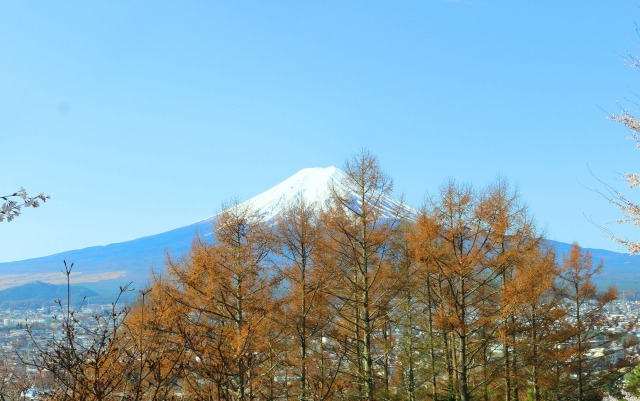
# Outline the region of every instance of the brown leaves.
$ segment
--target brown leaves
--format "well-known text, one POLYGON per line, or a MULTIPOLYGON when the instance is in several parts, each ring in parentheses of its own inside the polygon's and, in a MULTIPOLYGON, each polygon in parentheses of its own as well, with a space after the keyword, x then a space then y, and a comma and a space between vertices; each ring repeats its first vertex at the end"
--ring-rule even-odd
POLYGON ((204 398, 212 389, 203 383, 202 377, 221 394, 235 394, 242 400, 247 391, 256 391, 260 386, 260 377, 264 373, 262 364, 270 353, 270 335, 279 331, 272 323, 280 303, 273 297, 277 280, 267 259, 273 236, 269 229, 256 219, 251 209, 236 205, 221 213, 214 223, 216 241, 212 244, 196 240, 188 257, 177 263, 171 263, 166 277, 156 280, 156 286, 163 295, 168 295, 173 314, 165 316, 173 320, 170 324, 171 335, 185 347, 180 364, 194 374, 181 373, 186 385, 195 397, 204 398))

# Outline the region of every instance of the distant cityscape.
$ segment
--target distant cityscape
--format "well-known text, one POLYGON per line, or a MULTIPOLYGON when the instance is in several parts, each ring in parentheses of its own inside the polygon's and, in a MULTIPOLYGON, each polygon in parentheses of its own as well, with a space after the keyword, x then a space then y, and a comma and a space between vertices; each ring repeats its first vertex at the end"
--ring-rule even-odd
MULTIPOLYGON (((0 359, 6 362, 9 368, 15 372, 25 373, 30 376, 34 376, 40 373, 35 369, 24 365, 21 361, 30 361, 39 356, 37 346, 45 346, 52 343, 53 339, 61 333, 61 325, 60 320, 64 316, 58 305, 53 304, 47 307, 34 308, 17 306, 13 307, 7 307, 0 309, 0 359), (27 331, 27 326, 32 327, 31 334, 27 331)), ((110 312, 112 308, 112 304, 87 304, 78 309, 75 315, 84 327, 89 329, 97 324, 94 317, 110 312)), ((79 333, 77 339, 80 343, 91 340, 87 334, 79 333)))
MULTIPOLYGON (((61 325, 60 320, 64 316, 59 305, 52 304, 51 306, 34 308, 25 306, 7 307, 0 309, 0 359, 6 363, 0 369, 0 374, 5 369, 16 372, 35 384, 42 372, 23 363, 23 361, 32 361, 38 358, 39 354, 38 346, 45 346, 61 335, 61 325), (27 330, 27 325, 32 328, 31 333, 27 330)), ((640 301, 623 300, 621 294, 621 299, 607 304, 605 310, 609 324, 602 330, 610 332, 623 332, 640 319, 640 301)), ((107 314, 112 310, 113 304, 87 304, 76 310, 75 315, 85 328, 91 329, 98 321, 95 317, 107 314)), ((610 344, 608 349, 595 348, 592 357, 600 357, 608 359, 606 363, 614 363, 625 356, 615 344, 610 344)), ((23 399, 37 399, 37 391, 32 390, 22 393, 23 399)), ((78 343, 90 343, 91 339, 88 334, 81 334, 77 336, 78 343)), ((640 328, 635 328, 629 332, 633 336, 640 341, 640 328)), ((640 353, 640 347, 636 346, 623 352, 640 353)))

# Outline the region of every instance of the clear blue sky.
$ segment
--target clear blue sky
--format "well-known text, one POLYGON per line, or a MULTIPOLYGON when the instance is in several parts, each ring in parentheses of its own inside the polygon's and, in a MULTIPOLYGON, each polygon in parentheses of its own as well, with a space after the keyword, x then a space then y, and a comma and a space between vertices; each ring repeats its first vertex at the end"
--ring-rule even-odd
POLYGON ((180 227, 213 215, 229 198, 248 199, 305 167, 342 166, 346 159, 365 147, 378 157, 383 169, 394 178, 396 193, 416 208, 449 178, 482 187, 500 174, 516 186, 549 238, 595 248, 619 250, 589 219, 614 231, 640 238, 640 234, 613 224, 619 213, 588 189, 600 186, 589 170, 605 181, 621 186, 619 173, 640 170, 640 157, 624 128, 609 120, 606 114, 625 108, 639 112, 640 74, 625 62, 626 54, 640 54, 640 39, 635 30, 640 20, 640 4, 636 1, 565 0, 521 1, 504 0, 342 1, 303 2, 297 1, 151 1, 9 1, 0 3, 0 144, 2 151, 1 193, 9 193, 23 186, 30 192, 51 194, 52 200, 39 210, 29 209, 15 222, 0 225, 0 261, 20 260, 78 248, 124 241, 180 227))

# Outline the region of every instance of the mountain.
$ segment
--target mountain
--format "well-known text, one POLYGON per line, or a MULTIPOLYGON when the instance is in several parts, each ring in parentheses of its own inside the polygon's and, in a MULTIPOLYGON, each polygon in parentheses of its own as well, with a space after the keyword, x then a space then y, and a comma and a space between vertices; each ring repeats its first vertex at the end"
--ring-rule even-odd
MULTIPOLYGON (((63 262, 74 263, 72 282, 82 284, 97 291, 111 291, 126 283, 132 282, 135 288, 141 288, 148 282, 152 268, 161 270, 168 255, 178 257, 188 251, 195 237, 207 238, 211 236, 214 216, 195 223, 166 232, 125 242, 74 250, 38 258, 12 262, 0 263, 0 289, 20 285, 37 280, 48 283, 59 284, 64 282, 65 276, 60 272, 63 262)), ((329 200, 329 185, 338 185, 345 175, 342 171, 334 167, 325 168, 308 168, 300 171, 273 187, 239 205, 239 207, 249 205, 257 210, 262 220, 269 221, 280 213, 288 203, 302 196, 308 203, 322 208, 329 200)), ((388 199, 389 204, 397 203, 396 199, 388 199)))
MULTIPOLYGON (((74 286, 78 283, 99 293, 113 293, 119 286, 131 282, 135 289, 143 288, 150 279, 151 269, 162 270, 167 256, 178 257, 188 251, 194 238, 198 236, 204 239, 211 238, 214 215, 201 221, 169 231, 120 243, 69 251, 44 257, 12 262, 0 263, 0 290, 36 281, 53 284, 61 284, 65 282, 65 276, 61 273, 63 261, 74 264, 72 279, 74 286)), ((263 221, 270 221, 281 212, 288 203, 302 196, 307 202, 320 208, 326 206, 330 197, 330 184, 340 188, 340 183, 345 177, 345 173, 335 167, 303 169, 275 186, 239 205, 249 205, 256 210, 263 221)), ((605 267, 603 273, 594 280, 598 286, 616 284, 630 294, 636 290, 640 293, 640 256, 595 249, 591 249, 595 261, 604 261, 605 267)), ((570 244, 555 242, 559 256, 568 251, 570 244)), ((388 210, 401 204, 397 200, 389 198, 384 201, 388 210)), ((406 207, 407 213, 416 213, 413 209, 406 207)))
MULTIPOLYGON (((0 304, 4 306, 10 305, 33 306, 52 306, 55 300, 65 300, 67 297, 67 286, 64 284, 52 284, 36 281, 31 283, 9 288, 0 291, 0 304)), ((72 299, 80 301, 85 297, 93 301, 97 300, 98 294, 82 286, 71 286, 71 295, 72 299)))

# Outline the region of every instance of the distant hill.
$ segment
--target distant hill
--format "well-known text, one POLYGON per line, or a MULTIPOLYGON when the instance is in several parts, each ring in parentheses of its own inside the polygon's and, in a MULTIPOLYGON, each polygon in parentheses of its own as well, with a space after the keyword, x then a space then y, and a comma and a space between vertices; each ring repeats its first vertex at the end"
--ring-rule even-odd
MULTIPOLYGON (((51 284, 37 281, 14 287, 8 288, 0 291, 0 303, 4 306, 12 305, 29 306, 46 306, 53 305, 55 300, 62 300, 66 303, 67 295, 67 286, 64 284, 51 284)), ((95 292, 83 286, 75 285, 71 287, 71 295, 72 303, 79 303, 85 297, 92 302, 99 302, 99 295, 95 292)))
MULTIPOLYGON (((640 299, 640 259, 640 255, 631 255, 628 253, 621 253, 599 249, 583 248, 591 253, 595 264, 603 261, 604 267, 601 273, 593 278, 593 280, 597 287, 603 289, 611 285, 615 285, 620 292, 620 298, 623 290, 628 299, 640 299)), ((571 244, 554 241, 549 241, 556 249, 560 261, 563 254, 568 254, 571 244)))

